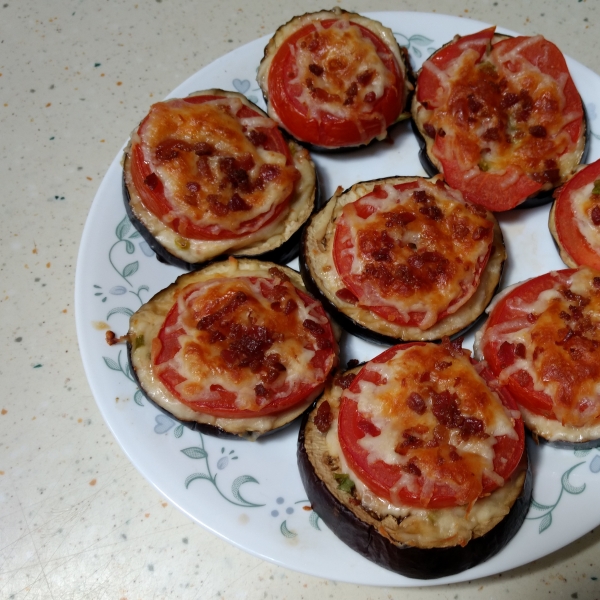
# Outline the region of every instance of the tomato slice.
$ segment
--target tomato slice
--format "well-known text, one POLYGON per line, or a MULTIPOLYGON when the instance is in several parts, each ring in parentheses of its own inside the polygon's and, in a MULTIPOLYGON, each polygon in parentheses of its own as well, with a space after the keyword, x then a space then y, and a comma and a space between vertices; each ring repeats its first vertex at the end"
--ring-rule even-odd
POLYGON ((584 188, 591 185, 600 180, 600 159, 582 169, 558 191, 554 208, 554 221, 559 243, 573 260, 579 265, 585 265, 600 270, 600 246, 589 239, 597 228, 600 221, 600 207, 596 208, 600 202, 600 195, 593 193, 593 189, 583 196, 584 188), (584 234, 578 222, 578 217, 586 220, 590 231, 589 238, 584 234))
POLYGON ((333 245, 334 265, 344 284, 358 300, 360 305, 386 320, 402 325, 428 329, 441 319, 455 312, 471 297, 477 288, 491 251, 493 236, 493 224, 484 217, 476 214, 464 203, 457 193, 423 179, 389 186, 376 185, 372 192, 353 202, 345 205, 341 216, 337 219, 333 245))
MULTIPOLYGON (((158 159, 148 159, 149 154, 155 157, 156 151, 155 147, 144 150, 144 139, 150 116, 149 114, 139 126, 137 133, 138 141, 132 144, 131 153, 131 175, 133 184, 145 207, 171 229, 185 238, 203 240, 212 240, 235 239, 255 232, 278 220, 289 205, 294 191, 289 185, 284 197, 276 197, 271 200, 271 205, 265 207, 262 213, 250 219, 239 222, 235 230, 226 221, 227 216, 247 208, 247 199, 237 194, 234 181, 234 188, 230 193, 238 196, 239 206, 229 207, 225 204, 220 204, 217 215, 221 216, 221 224, 202 225, 186 214, 172 213, 174 206, 165 193, 164 181, 157 174, 158 159)), ((299 176, 294 167, 289 148, 278 128, 257 126, 253 128, 251 140, 254 146, 283 155, 287 169, 293 169, 294 181, 299 176)), ((179 100, 167 101, 161 104, 172 104, 175 112, 178 105, 197 105, 226 99, 226 97, 211 95, 199 95, 179 100)), ((204 173, 198 166, 199 171, 193 174, 192 193, 196 193, 204 187, 203 178, 210 177, 207 187, 214 186, 215 173, 204 173)), ((236 119, 266 118, 242 103, 235 115, 236 119)), ((258 182, 263 188, 279 175, 280 168, 267 166, 259 177, 263 177, 264 181, 258 182)), ((234 163, 234 167, 242 169, 247 179, 247 171, 242 167, 247 166, 252 167, 252 161, 247 165, 234 163)), ((165 135, 168 142, 173 138, 173 132, 169 130, 165 135)), ((224 156, 220 159, 235 161, 235 157, 224 156)), ((207 139, 213 142, 214 135, 209 135, 207 139)), ((227 182, 223 179, 221 187, 226 187, 227 182)), ((192 144, 185 150, 194 151, 192 144)), ((218 155, 219 149, 212 153, 218 155)), ((211 208, 204 207, 205 212, 211 208)))
POLYGON ((491 391, 492 377, 485 369, 478 373, 467 356, 435 344, 411 343, 389 349, 363 367, 342 398, 339 413, 338 432, 341 448, 350 469, 374 494, 394 504, 431 508, 443 508, 470 504, 494 491, 507 479, 518 465, 524 450, 524 429, 514 400, 508 391, 500 390, 497 396, 491 391), (475 450, 479 442, 488 456, 484 457, 475 450))
POLYGON ((426 114, 423 126, 429 137, 435 139, 430 151, 438 161, 448 185, 461 190, 466 199, 494 211, 510 210, 541 190, 556 187, 569 175, 583 148, 581 140, 584 132, 582 104, 563 55, 555 45, 541 37, 519 37, 501 40, 491 45, 495 28, 489 28, 475 34, 461 38, 443 48, 424 64, 417 83, 417 98, 423 106, 434 112, 426 114), (558 160, 568 154, 574 155, 572 160, 558 160))
POLYGON ((402 111, 405 99, 403 77, 396 59, 386 44, 367 27, 347 20, 328 19, 319 22, 319 29, 313 24, 306 25, 288 37, 277 51, 272 61, 268 75, 269 102, 285 128, 297 139, 322 147, 333 148, 365 144, 384 133, 402 111), (359 31, 361 58, 345 55, 344 47, 332 46, 336 41, 334 33, 339 28, 347 35, 349 27, 359 31), (305 72, 298 73, 303 67, 297 64, 298 48, 310 50, 313 61, 305 72), (379 72, 383 69, 388 80, 383 91, 367 90, 371 83, 380 77, 379 72), (330 87, 335 84, 337 94, 325 90, 323 76, 324 72, 330 87), (335 110, 328 108, 328 104, 335 104, 335 110), (377 69, 369 68, 374 60, 377 69))
POLYGON ((600 338, 595 332, 596 315, 600 304, 597 291, 600 286, 600 273, 587 269, 569 269, 548 273, 525 282, 502 297, 491 313, 481 343, 481 350, 493 375, 506 385, 519 404, 531 412, 552 420, 558 420, 564 425, 580 426, 600 420, 600 406, 595 389, 600 376, 600 367, 597 348, 600 344, 600 338))
POLYGON ((238 277, 190 285, 183 289, 168 314, 152 346, 152 363, 158 378, 177 399, 194 410, 217 417, 236 418, 258 417, 280 413, 307 399, 319 391, 335 363, 337 347, 331 326, 321 305, 289 282, 259 277, 238 277))

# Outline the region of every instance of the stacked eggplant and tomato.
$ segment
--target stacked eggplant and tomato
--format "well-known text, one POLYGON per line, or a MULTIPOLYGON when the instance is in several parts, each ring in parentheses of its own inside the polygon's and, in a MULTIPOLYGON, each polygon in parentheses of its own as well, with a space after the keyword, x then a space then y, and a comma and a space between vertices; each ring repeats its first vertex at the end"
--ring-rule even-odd
POLYGON ((298 465, 312 507, 339 538, 372 561, 406 576, 425 579, 452 575, 486 560, 508 544, 524 520, 531 497, 531 476, 525 446, 525 426, 539 439, 572 447, 600 446, 599 360, 600 242, 600 166, 579 167, 585 157, 587 134, 583 106, 560 49, 543 38, 498 36, 493 27, 451 41, 426 60, 416 77, 390 29, 372 19, 337 8, 296 17, 279 29, 268 43, 257 77, 267 105, 266 113, 238 93, 213 89, 155 104, 131 136, 124 158, 124 194, 129 217, 162 260, 190 271, 135 312, 126 336, 132 367, 142 390, 154 403, 189 425, 211 433, 253 439, 283 427, 304 413, 298 443, 298 465), (316 171, 309 152, 348 152, 371 143, 379 153, 393 124, 411 117, 428 178, 408 174, 357 183, 321 204, 316 171), (507 256, 496 212, 548 203, 555 195, 550 228, 570 269, 546 274, 497 294, 507 256), (338 369, 341 329, 389 348, 365 364, 338 369), (462 347, 462 333, 476 324, 487 310, 489 319, 476 335, 475 355, 462 347), (285 265, 299 253, 300 274, 285 265))

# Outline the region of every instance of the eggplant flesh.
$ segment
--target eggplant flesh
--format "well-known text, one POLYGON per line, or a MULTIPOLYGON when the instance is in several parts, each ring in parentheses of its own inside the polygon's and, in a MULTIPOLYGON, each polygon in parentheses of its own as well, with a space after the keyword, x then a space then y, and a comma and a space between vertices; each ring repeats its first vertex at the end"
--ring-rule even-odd
MULTIPOLYGON (((154 374, 151 357, 151 346, 158 333, 180 290, 193 283, 212 280, 213 278, 243 276, 270 277, 269 270, 275 267, 286 274, 296 288, 305 291, 300 275, 290 268, 262 261, 231 258, 225 261, 212 263, 201 270, 181 275, 173 284, 156 294, 131 317, 127 336, 129 357, 131 368, 140 389, 148 399, 168 414, 192 429, 222 437, 240 437, 252 440, 287 426, 309 408, 322 391, 324 385, 316 388, 312 393, 297 404, 279 413, 257 417, 233 418, 217 417, 192 409, 178 400, 162 383, 154 374)), ((339 330, 334 327, 334 336, 339 339, 339 330)))
MULTIPOLYGON (((307 150, 292 140, 283 132, 290 150, 294 165, 299 170, 300 176, 285 216, 279 221, 244 237, 221 240, 198 240, 187 238, 172 230, 145 207, 131 179, 131 140, 124 152, 122 189, 126 211, 130 220, 161 261, 188 271, 197 270, 213 260, 229 255, 269 261, 285 264, 298 255, 302 227, 320 203, 318 179, 315 166, 307 150)), ((266 117, 265 113, 241 94, 217 89, 211 89, 190 95, 218 95, 240 99, 244 105, 266 117)))
MULTIPOLYGON (((425 133, 419 115, 420 110, 425 107, 417 100, 417 91, 413 94, 411 111, 412 115, 411 125, 419 146, 419 160, 426 173, 431 177, 443 173, 440 162, 433 154, 433 148, 434 140, 425 133)), ((522 202, 510 210, 535 208, 552 202, 555 190, 565 183, 573 173, 568 172, 562 174, 559 182, 545 184, 543 189, 528 197, 522 202)), ((578 154, 577 165, 585 163, 589 154, 590 145, 589 124, 587 112, 582 99, 581 102, 583 113, 583 129, 579 143, 574 152, 578 154)), ((493 43, 512 36, 496 34, 493 39, 493 43)), ((451 41, 432 54, 428 60, 447 45, 455 42, 451 41)), ((418 81, 419 72, 416 76, 418 81)))
MULTIPOLYGON (((335 405, 336 401, 331 402, 333 396, 341 397, 341 390, 333 391, 333 385, 302 419, 298 441, 297 456, 301 478, 313 509, 338 538, 364 557, 382 567, 410 578, 421 579, 434 579, 453 575, 473 567, 487 560, 503 549, 519 530, 528 512, 532 494, 532 476, 526 451, 517 469, 505 484, 486 498, 477 501, 472 510, 477 510, 477 503, 484 502, 488 504, 480 513, 488 515, 488 508, 493 503, 497 505, 496 513, 490 522, 474 530, 472 538, 464 545, 446 545, 442 542, 438 545, 406 543, 388 526, 396 520, 401 527, 402 518, 380 515, 362 506, 359 498, 339 489, 335 475, 339 473, 339 464, 336 458, 328 454, 324 434, 317 429, 314 420, 319 405, 326 400, 335 405)), ((453 509, 437 509, 427 521, 436 521, 436 514, 453 509)))
POLYGON ((332 253, 335 224, 341 213, 344 205, 370 193, 376 185, 386 183, 396 184, 422 179, 418 177, 392 177, 355 184, 347 190, 333 196, 321 210, 312 216, 304 230, 299 260, 300 272, 307 288, 312 294, 319 298, 333 318, 348 332, 366 340, 380 344, 393 344, 412 341, 434 341, 446 336, 453 338, 462 335, 480 321, 486 309, 500 286, 507 255, 501 230, 493 214, 489 210, 486 217, 494 224, 493 248, 490 257, 481 277, 479 286, 471 299, 454 313, 442 319, 427 330, 392 323, 365 308, 341 300, 335 293, 346 286, 337 274, 332 253))

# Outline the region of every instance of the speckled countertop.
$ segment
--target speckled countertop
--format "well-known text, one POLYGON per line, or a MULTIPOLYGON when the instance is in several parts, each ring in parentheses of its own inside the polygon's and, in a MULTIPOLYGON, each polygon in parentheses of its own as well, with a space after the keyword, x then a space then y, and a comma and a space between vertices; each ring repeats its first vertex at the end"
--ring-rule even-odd
MULTIPOLYGON (((213 3, 203 0, 105 0, 99 3, 82 0, 4 0, 0 5, 0 230, 1 257, 0 320, 4 342, 0 351, 0 599, 140 599, 157 598, 248 599, 278 598, 387 599, 580 598, 600 598, 600 531, 593 531, 563 549, 533 563, 496 576, 465 583, 426 588, 376 588, 338 583, 304 575, 269 563, 241 551, 192 522, 157 493, 129 462, 103 421, 83 372, 76 336, 73 299, 76 259, 84 224, 101 179, 132 128, 152 102, 162 98, 186 78, 221 55, 271 31, 297 13, 324 8, 320 1, 260 0, 252 4, 229 0, 213 3)), ((566 53, 593 70, 600 71, 599 14, 594 0, 555 0, 546 2, 447 0, 373 0, 369 3, 347 2, 343 8, 356 11, 401 10, 433 11, 495 23, 526 34, 543 33, 566 53)))

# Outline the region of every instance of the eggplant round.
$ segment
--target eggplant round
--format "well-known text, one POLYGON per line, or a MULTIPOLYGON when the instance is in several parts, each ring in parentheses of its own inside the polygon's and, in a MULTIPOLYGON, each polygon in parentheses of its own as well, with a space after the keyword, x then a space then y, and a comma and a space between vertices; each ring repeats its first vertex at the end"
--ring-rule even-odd
MULTIPOLYGON (((571 177, 579 165, 586 160, 590 146, 590 140, 587 113, 582 100, 581 105, 583 111, 582 130, 576 147, 573 151, 569 161, 565 161, 565 165, 559 165, 559 178, 544 183, 542 189, 528 197, 513 208, 523 209, 534 208, 552 202, 554 191, 571 177)), ((425 124, 430 117, 430 111, 417 99, 418 89, 418 78, 422 68, 417 74, 416 90, 412 98, 411 112, 412 116, 412 128, 419 145, 419 160, 426 173, 430 176, 443 173, 443 168, 440 161, 433 152, 436 134, 433 137, 425 131, 425 124)), ((491 43, 496 43, 512 36, 495 34, 491 43)), ((428 60, 457 40, 456 39, 447 43, 431 55, 428 60)), ((474 197, 470 200, 475 202, 474 197)))
MULTIPOLYGON (((161 261, 189 271, 199 269, 212 260, 228 255, 272 261, 285 264, 298 255, 302 227, 319 203, 319 187, 315 166, 307 150, 283 134, 291 154, 293 163, 300 176, 295 186, 289 206, 284 212, 284 217, 250 234, 241 237, 218 240, 204 240, 187 237, 168 226, 145 206, 133 182, 131 171, 131 155, 132 141, 137 135, 136 127, 124 152, 123 165, 123 196, 128 217, 161 261)), ((216 89, 193 93, 189 96, 218 96, 236 99, 263 117, 268 118, 264 112, 240 93, 216 89)))
MULTIPOLYGON (((320 432, 314 421, 320 404, 328 400, 334 412, 343 388, 333 383, 311 410, 302 419, 298 441, 297 456, 301 478, 312 508, 338 538, 361 555, 382 567, 410 578, 421 579, 434 579, 453 575, 473 567, 487 560, 503 549, 519 530, 528 512, 532 494, 532 476, 525 450, 520 464, 505 485, 483 499, 477 500, 469 513, 469 519, 479 520, 479 524, 473 530, 473 537, 464 545, 445 545, 444 541, 438 539, 437 546, 427 543, 419 544, 411 533, 411 544, 407 543, 402 532, 403 517, 384 516, 362 505, 359 497, 340 488, 338 480, 341 474, 339 459, 331 455, 326 439, 327 433, 320 432)), ((439 518, 450 518, 450 512, 456 509, 420 509, 417 514, 424 513, 421 517, 429 526, 439 518)))
MULTIPOLYGON (((396 123, 409 118, 410 97, 414 86, 414 77, 407 49, 399 46, 392 31, 379 22, 355 13, 337 7, 330 10, 323 10, 294 17, 290 21, 279 27, 266 46, 257 74, 257 80, 261 88, 269 116, 305 146, 318 151, 333 152, 358 148, 387 137, 387 130, 396 123), (301 29, 313 23, 342 19, 357 25, 379 39, 388 49, 398 66, 400 78, 398 93, 400 108, 390 123, 386 118, 387 125, 383 130, 374 133, 351 142, 337 143, 330 141, 325 142, 322 131, 318 131, 319 142, 312 138, 313 134, 308 133, 306 128, 300 128, 296 123, 292 124, 288 122, 286 116, 279 114, 270 98, 270 74, 273 60, 286 41, 301 29)), ((371 71, 357 74, 351 73, 352 78, 345 82, 347 89, 355 89, 359 92, 351 97, 346 96, 346 101, 339 105, 338 110, 343 110, 347 103, 353 106, 358 102, 363 102, 359 98, 371 81, 359 82, 361 75, 371 71)), ((318 88, 319 81, 328 67, 311 64, 308 79, 315 79, 318 88)), ((333 73, 336 81, 345 75, 344 69, 353 69, 353 63, 333 73)), ((372 108, 367 101, 362 104, 367 115, 372 108)), ((303 118, 298 110, 295 119, 303 118)), ((307 122, 312 122, 314 117, 306 117, 307 122)), ((361 132, 365 128, 357 127, 357 131, 361 132)), ((340 53, 342 62, 345 57, 340 53)), ((313 96, 318 92, 312 91, 313 96)))
MULTIPOLYGON (((128 333, 124 336, 127 341, 130 364, 140 389, 149 400, 175 418, 194 429, 217 436, 237 436, 252 440, 285 427, 304 412, 322 392, 325 381, 292 406, 279 412, 256 417, 218 417, 192 409, 175 397, 154 372, 151 349, 180 291, 191 284, 233 277, 261 277, 272 278, 281 273, 288 277, 296 289, 306 292, 299 274, 290 268, 262 261, 230 258, 224 261, 215 262, 198 271, 182 275, 172 284, 154 296, 131 316, 128 333)), ((337 341, 340 335, 339 329, 332 325, 335 342, 333 366, 337 363, 337 341)))
POLYGON ((402 183, 424 179, 419 177, 392 177, 358 183, 344 191, 335 194, 320 211, 313 215, 304 230, 300 256, 300 271, 307 289, 321 300, 330 314, 344 329, 358 337, 380 344, 393 344, 412 341, 435 341, 447 336, 456 337, 463 334, 477 323, 499 288, 507 255, 500 226, 491 212, 486 211, 486 218, 494 224, 493 247, 487 264, 481 275, 479 286, 471 298, 454 313, 443 318, 430 328, 425 330, 393 323, 358 305, 343 300, 335 293, 346 287, 337 273, 333 258, 333 243, 336 223, 345 205, 358 199, 372 191, 376 185, 402 183))

